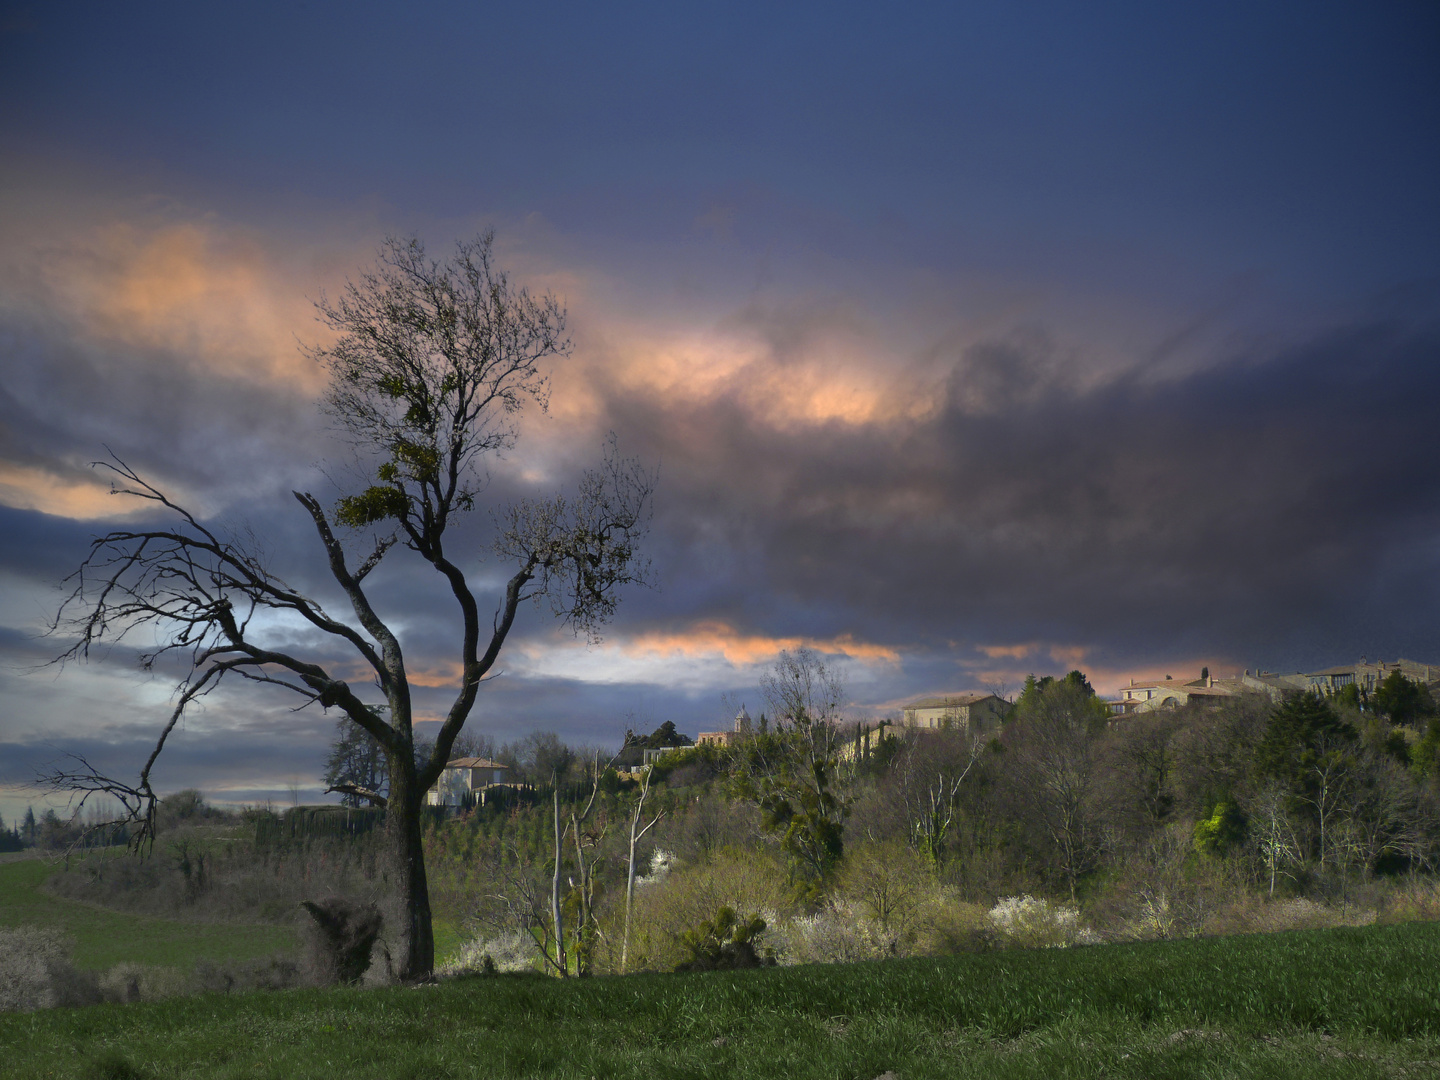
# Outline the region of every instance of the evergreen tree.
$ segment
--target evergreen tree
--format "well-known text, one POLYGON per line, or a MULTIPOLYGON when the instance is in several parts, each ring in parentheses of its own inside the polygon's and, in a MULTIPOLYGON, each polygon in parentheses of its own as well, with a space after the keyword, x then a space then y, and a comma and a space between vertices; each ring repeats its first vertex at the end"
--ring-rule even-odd
POLYGON ((1435 704, 1428 690, 1425 686, 1406 677, 1400 670, 1396 669, 1391 672, 1376 690, 1373 699, 1376 710, 1388 716, 1392 722, 1399 724, 1411 724, 1436 713, 1435 704))
POLYGON ((20 828, 20 832, 23 843, 27 846, 34 846, 36 841, 37 823, 32 807, 28 806, 20 828))
POLYGON ((1272 710, 1265 732, 1256 748, 1254 760, 1260 776, 1281 781, 1295 790, 1302 789, 1308 782, 1307 777, 1322 755, 1342 746, 1352 745, 1358 741, 1358 733, 1352 725, 1341 720, 1324 698, 1314 693, 1289 695, 1272 710))

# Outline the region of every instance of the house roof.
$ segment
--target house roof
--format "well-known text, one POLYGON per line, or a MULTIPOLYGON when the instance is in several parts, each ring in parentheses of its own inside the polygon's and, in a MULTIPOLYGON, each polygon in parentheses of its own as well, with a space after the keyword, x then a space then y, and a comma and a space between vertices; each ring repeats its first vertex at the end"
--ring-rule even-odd
POLYGON ((907 709, 925 709, 959 707, 968 706, 995 696, 989 693, 973 693, 968 693, 921 699, 903 707, 907 709))
POLYGON ((467 768, 504 769, 509 767, 488 759, 473 757, 463 757, 447 761, 446 768, 467 768))

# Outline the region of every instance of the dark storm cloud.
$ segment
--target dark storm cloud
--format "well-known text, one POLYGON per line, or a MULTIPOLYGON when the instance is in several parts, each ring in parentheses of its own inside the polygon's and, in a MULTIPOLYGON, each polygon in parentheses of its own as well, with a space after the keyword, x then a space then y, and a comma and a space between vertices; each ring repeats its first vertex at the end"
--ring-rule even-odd
POLYGON ((1440 560, 1440 435, 1432 412, 1440 394, 1440 335, 1433 329, 1373 323, 1340 330, 1272 356, 1246 356, 1178 378, 1156 378, 1144 368, 1086 390, 1041 377, 1042 361, 1005 342, 971 347, 938 391, 930 418, 871 425, 825 424, 788 432, 752 421, 735 401, 718 400, 688 411, 655 401, 611 401, 611 420, 629 430, 650 432, 667 465, 660 529, 670 604, 727 610, 772 633, 797 626, 934 649, 952 641, 994 645, 1040 639, 1085 645, 1111 655, 1200 651, 1312 662, 1365 650, 1440 652, 1434 569, 1440 560), (695 564, 709 568, 698 585, 689 579, 695 564))

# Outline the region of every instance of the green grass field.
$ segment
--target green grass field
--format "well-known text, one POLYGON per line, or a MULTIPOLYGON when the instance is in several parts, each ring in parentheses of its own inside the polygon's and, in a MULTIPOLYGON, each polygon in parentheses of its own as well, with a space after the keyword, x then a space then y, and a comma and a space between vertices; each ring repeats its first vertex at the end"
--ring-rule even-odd
POLYGON ((36 925, 61 929, 73 940, 76 967, 99 970, 127 961, 152 966, 192 967, 197 960, 225 961, 250 959, 297 949, 295 932, 287 926, 204 923, 153 918, 123 913, 49 896, 39 888, 55 867, 39 858, 0 863, 0 926, 36 925))
POLYGON ((0 1017, 0 1075, 8 1077, 514 1077, 637 1078, 780 1077, 873 1080, 889 1071, 904 1080, 926 1077, 1432 1077, 1440 1075, 1440 925, 1411 925, 1056 950, 1017 951, 934 959, 692 975, 649 975, 562 982, 536 977, 481 978, 416 988, 256 993, 0 1017))

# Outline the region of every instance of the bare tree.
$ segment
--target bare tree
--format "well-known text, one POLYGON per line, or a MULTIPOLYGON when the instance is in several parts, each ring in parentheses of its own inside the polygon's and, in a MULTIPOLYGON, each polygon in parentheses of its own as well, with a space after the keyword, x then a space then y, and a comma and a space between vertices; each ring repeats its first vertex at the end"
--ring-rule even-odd
POLYGON ((1122 818, 1137 818, 1143 831, 1153 830, 1163 825, 1172 812, 1175 800, 1171 782, 1176 771, 1178 752, 1172 741, 1178 726, 1173 715, 1164 712, 1130 718, 1108 741, 1109 783, 1124 811, 1122 818))
POLYGON ((608 827, 604 822, 598 828, 587 830, 583 828, 595 807, 599 792, 602 773, 613 765, 614 758, 602 768, 599 761, 599 751, 594 751, 590 767, 592 783, 590 795, 584 807, 577 812, 572 806, 568 830, 572 837, 575 850, 577 881, 573 883, 577 901, 577 916, 574 934, 576 975, 584 976, 590 973, 596 935, 599 931, 593 912, 595 881, 594 874, 599 857, 586 861, 585 848, 599 849, 608 827))
POLYGON ((1009 739, 1014 752, 1012 778, 1021 807, 1027 811, 1049 843, 1074 901, 1079 878, 1095 866, 1100 852, 1096 810, 1098 762, 1095 711, 1081 690, 1063 681, 1044 687, 1029 711, 1013 724, 1009 739))
POLYGON ((1318 832, 1318 866, 1323 871, 1334 850, 1336 828, 1351 798, 1355 784, 1356 748, 1354 739, 1327 731, 1320 731, 1314 737, 1313 752, 1309 757, 1303 778, 1305 783, 1294 792, 1293 799, 1311 807, 1318 832))
POLYGON ((487 455, 515 445, 517 415, 528 402, 545 407, 549 386, 541 363, 569 352, 564 313, 553 296, 533 297, 493 264, 491 235, 485 233, 443 263, 428 259, 419 241, 387 240, 375 268, 347 286, 338 301, 320 300, 319 315, 339 334, 333 345, 309 350, 331 373, 325 409, 373 470, 370 484, 328 513, 315 496, 296 491, 351 613, 343 618, 281 580, 251 546, 218 533, 118 460, 102 464, 116 475, 115 492, 150 503, 174 522, 166 528, 116 530, 95 541, 55 622, 77 636, 60 660, 83 658, 100 642, 144 630, 159 641, 141 660, 146 667, 177 654, 187 663, 175 705, 137 784, 125 790, 102 786, 85 768, 57 774, 54 783, 84 792, 98 788, 130 804, 140 843, 154 834, 152 766, 189 704, 233 675, 344 714, 384 748, 387 778, 387 935, 398 978, 421 979, 432 971, 434 948, 419 819, 425 792, 435 784, 525 601, 547 599, 556 615, 592 641, 614 611, 620 587, 643 579, 646 565, 635 547, 646 531, 654 475, 615 453, 613 437, 601 468, 585 474, 576 497, 522 502, 499 512, 496 552, 514 567, 489 628, 483 626, 479 602, 445 536, 456 516, 474 508, 485 483, 478 466, 487 455), (373 605, 365 581, 397 547, 426 564, 447 584, 462 621, 456 652, 461 682, 428 756, 416 762, 410 685, 400 638, 373 605), (351 650, 372 680, 374 691, 353 688, 335 671, 293 647, 295 623, 351 650), (363 555, 353 556, 337 529, 367 538, 363 555))
POLYGON ((632 810, 629 828, 626 891, 620 970, 621 975, 626 972, 628 964, 628 954, 635 883, 636 849, 638 841, 664 817, 664 811, 658 811, 644 827, 640 826, 649 792, 651 770, 646 768, 638 798, 632 810))
POLYGON ((1282 785, 1272 784, 1259 791, 1251 802, 1249 809, 1252 825, 1252 830, 1268 873, 1269 893, 1273 897, 1278 874, 1289 873, 1285 868, 1303 862, 1305 845, 1298 833, 1296 821, 1289 812, 1290 795, 1282 785))
POLYGON ((916 730, 905 733, 902 749, 893 766, 898 793, 904 805, 911 842, 927 859, 932 867, 938 869, 943 861, 946 842, 956 814, 961 787, 973 770, 986 743, 978 730, 929 732, 916 730))

